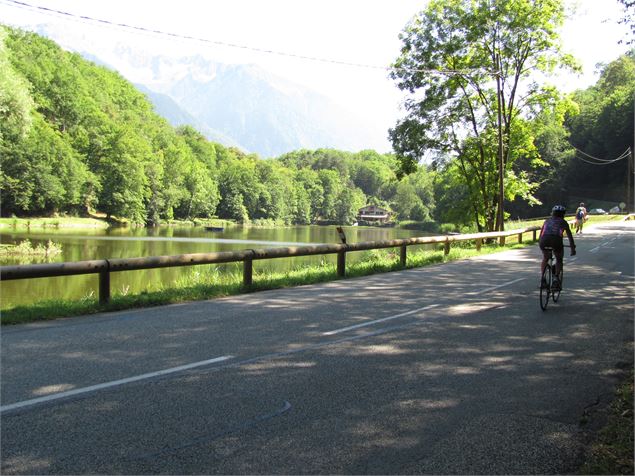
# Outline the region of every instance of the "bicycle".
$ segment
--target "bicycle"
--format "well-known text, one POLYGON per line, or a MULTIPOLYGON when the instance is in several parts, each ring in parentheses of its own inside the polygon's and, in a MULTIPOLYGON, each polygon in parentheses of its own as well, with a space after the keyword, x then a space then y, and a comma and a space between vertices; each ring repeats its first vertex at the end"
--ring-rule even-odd
POLYGON ((562 266, 558 274, 559 286, 553 286, 553 278, 556 273, 556 266, 554 262, 554 255, 552 247, 545 247, 544 250, 549 252, 549 256, 547 264, 541 276, 540 293, 540 304, 542 311, 546 310, 550 296, 555 304, 558 300, 562 291, 563 277, 564 262, 562 266))

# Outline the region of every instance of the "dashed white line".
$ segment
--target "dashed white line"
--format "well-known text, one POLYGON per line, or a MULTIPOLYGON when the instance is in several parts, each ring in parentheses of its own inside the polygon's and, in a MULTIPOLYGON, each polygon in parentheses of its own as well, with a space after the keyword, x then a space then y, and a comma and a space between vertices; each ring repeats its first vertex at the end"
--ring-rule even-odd
MULTIPOLYGON (((322 333, 323 336, 330 336, 351 330, 360 328, 391 320, 428 310, 441 306, 441 304, 433 304, 421 308, 415 309, 401 313, 395 315, 358 324, 322 333)), ((527 278, 520 278, 506 282, 502 284, 481 290, 481 291, 466 294, 470 295, 478 295, 513 284, 526 279, 527 278)))
POLYGON ((129 383, 177 372, 224 361, 231 359, 233 356, 228 355, 180 366, 149 373, 104 383, 76 389, 32 399, 22 401, 7 405, 0 406, 0 413, 7 411, 30 406, 76 395, 118 386, 129 383))
POLYGON ((415 313, 441 306, 439 303, 431 305, 387 317, 351 326, 346 327, 331 331, 323 333, 322 335, 327 336, 333 335, 344 332, 350 330, 359 328, 364 327, 378 323, 387 321, 410 315, 415 313))
POLYGON ((480 291, 469 293, 466 294, 471 295, 478 295, 503 287, 525 280, 527 278, 520 278, 513 280, 499 285, 484 289, 480 291))

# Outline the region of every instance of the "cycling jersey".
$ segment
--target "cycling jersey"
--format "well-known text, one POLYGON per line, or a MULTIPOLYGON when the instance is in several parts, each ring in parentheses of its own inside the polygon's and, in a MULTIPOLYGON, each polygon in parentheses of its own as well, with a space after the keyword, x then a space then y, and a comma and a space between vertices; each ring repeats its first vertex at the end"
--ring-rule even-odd
POLYGON ((563 237, 564 233, 568 231, 568 236, 570 236, 571 232, 569 225, 567 221, 560 217, 549 217, 543 224, 540 234, 540 239, 544 236, 554 236, 563 237))
POLYGON ((571 247, 574 249, 575 245, 570 227, 568 223, 564 218, 552 216, 544 222, 540 232, 539 243, 540 248, 544 251, 545 247, 549 247, 554 249, 558 262, 560 262, 562 258, 563 248, 563 235, 566 232, 571 247))

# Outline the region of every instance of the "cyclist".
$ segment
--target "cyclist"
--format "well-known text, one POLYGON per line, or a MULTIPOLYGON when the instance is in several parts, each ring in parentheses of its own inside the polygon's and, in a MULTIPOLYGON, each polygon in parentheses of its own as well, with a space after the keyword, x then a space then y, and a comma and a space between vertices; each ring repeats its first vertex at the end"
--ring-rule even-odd
POLYGON ((584 205, 584 203, 580 203, 580 206, 576 209, 575 218, 575 224, 576 234, 582 234, 582 231, 584 223, 587 219, 587 211, 584 205))
POLYGON ((558 289, 560 285, 558 277, 563 265, 563 256, 564 252, 563 245, 563 236, 565 231, 569 240, 571 249, 571 256, 576 255, 576 248, 570 227, 568 223, 564 218, 566 209, 563 205, 555 205, 552 210, 552 216, 543 223, 540 234, 539 245, 543 253, 543 259, 541 265, 541 276, 547 265, 550 254, 550 250, 545 250, 545 246, 553 249, 553 252, 556 258, 556 272, 554 278, 553 286, 558 289))

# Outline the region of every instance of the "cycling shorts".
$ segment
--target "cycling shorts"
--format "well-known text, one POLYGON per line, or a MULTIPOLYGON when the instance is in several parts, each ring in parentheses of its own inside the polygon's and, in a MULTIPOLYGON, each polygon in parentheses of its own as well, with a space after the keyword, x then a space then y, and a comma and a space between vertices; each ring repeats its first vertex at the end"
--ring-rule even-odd
POLYGON ((545 247, 549 247, 553 248, 555 254, 559 254, 563 253, 563 239, 561 236, 553 235, 544 235, 540 238, 539 245, 543 252, 545 247))

